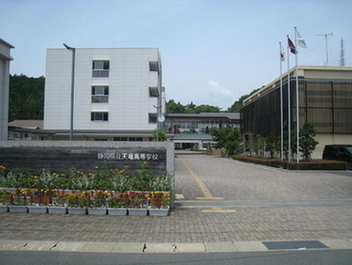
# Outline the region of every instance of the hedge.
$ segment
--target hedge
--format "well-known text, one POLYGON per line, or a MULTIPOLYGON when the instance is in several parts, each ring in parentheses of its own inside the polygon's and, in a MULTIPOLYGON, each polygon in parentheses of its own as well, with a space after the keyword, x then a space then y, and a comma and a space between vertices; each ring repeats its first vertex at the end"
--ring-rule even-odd
POLYGON ((292 170, 347 170, 347 163, 342 161, 321 160, 301 161, 298 163, 294 162, 282 161, 278 159, 272 159, 254 156, 249 157, 250 156, 237 155, 232 157, 233 159, 245 162, 264 165, 274 167, 287 169, 292 170))

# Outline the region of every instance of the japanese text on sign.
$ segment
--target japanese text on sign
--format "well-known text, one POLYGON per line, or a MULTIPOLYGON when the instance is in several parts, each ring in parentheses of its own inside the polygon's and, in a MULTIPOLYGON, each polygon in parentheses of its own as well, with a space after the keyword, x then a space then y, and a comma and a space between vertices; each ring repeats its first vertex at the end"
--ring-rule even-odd
POLYGON ((155 160, 153 161, 159 160, 159 154, 155 153, 98 153, 97 157, 98 157, 99 160, 139 160, 146 161, 155 160))

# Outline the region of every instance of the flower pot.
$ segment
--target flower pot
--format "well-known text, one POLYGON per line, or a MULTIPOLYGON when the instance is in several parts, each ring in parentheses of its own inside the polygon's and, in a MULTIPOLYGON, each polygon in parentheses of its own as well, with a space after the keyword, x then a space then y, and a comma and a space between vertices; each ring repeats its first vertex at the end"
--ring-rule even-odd
POLYGON ((31 213, 47 213, 47 206, 28 206, 28 212, 31 213))
POLYGON ((127 208, 108 208, 108 215, 119 216, 123 216, 127 215, 127 208))
POLYGON ((105 208, 88 208, 87 211, 88 209, 88 214, 91 215, 106 215, 107 213, 107 209, 105 208))
POLYGON ((152 216, 168 216, 169 211, 169 207, 167 208, 149 208, 149 215, 152 216))
POLYGON ((3 213, 8 212, 8 206, 6 205, 0 205, 0 213, 3 213))
POLYGON ((28 211, 28 210, 27 206, 19 205, 9 205, 9 212, 16 213, 27 213, 28 211))
POLYGON ((48 208, 48 213, 51 214, 66 214, 67 212, 67 207, 61 207, 50 206, 46 207, 48 208))
POLYGON ((128 215, 135 216, 146 216, 148 212, 148 209, 146 208, 128 208, 128 215))
POLYGON ((82 215, 86 215, 87 213, 87 209, 85 208, 71 207, 67 207, 68 213, 69 214, 82 215))

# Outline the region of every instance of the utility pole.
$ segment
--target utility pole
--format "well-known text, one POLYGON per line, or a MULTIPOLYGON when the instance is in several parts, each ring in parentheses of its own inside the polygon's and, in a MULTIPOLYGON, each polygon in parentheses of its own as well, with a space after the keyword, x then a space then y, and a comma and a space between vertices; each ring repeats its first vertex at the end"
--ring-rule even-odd
POLYGON ((317 34, 317 36, 324 36, 325 38, 326 54, 326 60, 325 65, 327 66, 329 65, 328 56, 328 46, 327 37, 329 36, 333 36, 333 33, 332 32, 328 34, 317 34))

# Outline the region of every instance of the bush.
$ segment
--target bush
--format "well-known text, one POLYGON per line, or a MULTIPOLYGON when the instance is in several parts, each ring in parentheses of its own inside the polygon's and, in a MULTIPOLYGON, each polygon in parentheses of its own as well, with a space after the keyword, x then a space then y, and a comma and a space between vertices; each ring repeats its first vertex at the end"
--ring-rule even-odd
POLYGON ((299 163, 294 162, 282 161, 278 159, 271 159, 260 157, 252 156, 254 157, 249 157, 240 155, 233 156, 233 159, 245 162, 264 165, 274 167, 287 169, 292 170, 347 170, 347 163, 342 161, 320 160, 312 160, 308 162, 302 161, 299 163))

